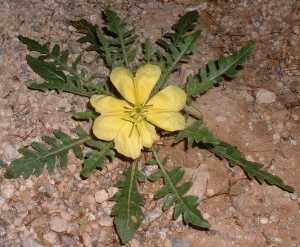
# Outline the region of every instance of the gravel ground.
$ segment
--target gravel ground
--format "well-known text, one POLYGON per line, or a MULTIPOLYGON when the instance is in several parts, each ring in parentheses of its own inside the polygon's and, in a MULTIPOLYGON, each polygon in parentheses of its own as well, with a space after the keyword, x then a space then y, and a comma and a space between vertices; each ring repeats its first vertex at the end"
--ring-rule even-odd
MULTIPOLYGON (((202 30, 202 37, 191 63, 183 67, 173 78, 177 84, 191 71, 195 71, 209 59, 217 58, 220 54, 229 54, 250 40, 257 41, 257 50, 236 79, 213 89, 196 101, 203 114, 207 125, 223 140, 239 147, 249 159, 264 163, 270 171, 280 176, 297 190, 294 194, 289 194, 278 189, 247 180, 239 168, 229 169, 225 161, 220 161, 205 150, 192 149, 185 153, 182 145, 164 147, 163 152, 171 157, 170 167, 175 163, 183 164, 194 183, 192 191, 202 199, 201 209, 212 225, 212 231, 198 231, 182 225, 180 221, 170 222, 171 214, 160 210, 161 201, 155 202, 151 200, 158 185, 146 185, 141 187, 146 199, 146 218, 141 228, 128 246, 198 247, 267 246, 300 247, 300 213, 299 209, 300 147, 300 2, 296 0, 267 0, 197 1, 112 0, 106 1, 88 0, 0 0, 0 74, 0 167, 0 237, 0 246, 6 247, 75 246, 119 246, 118 238, 114 232, 110 215, 112 204, 108 199, 117 191, 114 185, 126 164, 117 159, 101 171, 96 171, 87 181, 80 178, 80 163, 72 155, 67 171, 58 171, 51 177, 45 173, 39 178, 8 180, 3 178, 4 168, 19 155, 17 149, 26 145, 57 128, 67 132, 79 124, 70 119, 72 112, 84 110, 87 100, 63 93, 63 98, 54 93, 40 93, 27 90, 24 81, 37 78, 26 64, 26 48, 16 39, 19 34, 37 39, 59 43, 77 53, 80 47, 75 41, 78 36, 67 21, 82 18, 95 23, 100 22, 103 5, 112 4, 129 23, 135 23, 139 38, 157 38, 171 27, 179 15, 189 10, 198 10, 200 15, 199 25, 202 30)), ((85 66, 91 66, 95 53, 84 56, 85 66)), ((99 66, 94 68, 105 75, 107 71, 99 66)))

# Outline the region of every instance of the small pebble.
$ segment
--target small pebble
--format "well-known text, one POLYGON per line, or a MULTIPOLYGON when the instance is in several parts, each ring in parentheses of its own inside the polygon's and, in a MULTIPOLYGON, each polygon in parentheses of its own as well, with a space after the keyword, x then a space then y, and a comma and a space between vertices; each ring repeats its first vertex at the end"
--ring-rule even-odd
POLYGON ((172 247, 191 247, 192 245, 190 241, 183 239, 179 239, 173 238, 172 241, 172 247))
POLYGON ((68 224, 63 218, 56 216, 55 217, 51 219, 50 224, 50 229, 56 232, 64 232, 68 230, 68 224))
POLYGON ((17 149, 15 145, 14 145, 6 142, 2 144, 2 149, 4 153, 4 157, 6 161, 11 161, 15 159, 19 156, 19 152, 18 154, 17 149))
POLYGON ((53 244, 57 242, 58 238, 56 233, 54 232, 47 232, 47 233, 43 235, 43 238, 51 244, 53 244))
POLYGON ((274 134, 273 135, 273 142, 274 144, 278 144, 279 143, 281 138, 279 134, 280 133, 276 133, 274 134))
POLYGON ((31 237, 29 236, 22 238, 22 247, 42 247, 42 245, 41 245, 35 240, 31 237))
POLYGON ((5 184, 1 186, 1 193, 3 197, 7 199, 11 198, 14 194, 15 192, 15 188, 13 184, 5 184))
POLYGON ((159 206, 155 208, 151 211, 146 213, 145 217, 143 221, 143 224, 147 225, 148 224, 149 224, 160 217, 162 213, 162 210, 160 204, 159 206))
POLYGON ((259 104, 268 104, 272 103, 276 101, 276 95, 272 92, 265 89, 259 89, 256 94, 256 102, 259 104))
POLYGON ((269 223, 269 219, 265 217, 261 217, 259 220, 260 224, 268 224, 269 223))
POLYGON ((295 114, 292 114, 292 117, 294 121, 299 121, 299 116, 295 114))
POLYGON ((226 121, 226 117, 222 116, 217 116, 216 119, 217 122, 222 122, 226 121))
POLYGON ((130 245, 130 247, 140 247, 140 244, 138 240, 134 239, 132 239, 130 245))
POLYGON ((95 194, 95 199, 97 203, 102 203, 107 200, 108 200, 109 196, 107 192, 103 189, 104 190, 97 191, 95 194))
POLYGON ((109 227, 113 226, 113 218, 107 215, 102 215, 101 217, 100 215, 99 223, 98 221, 99 225, 107 227, 109 227))

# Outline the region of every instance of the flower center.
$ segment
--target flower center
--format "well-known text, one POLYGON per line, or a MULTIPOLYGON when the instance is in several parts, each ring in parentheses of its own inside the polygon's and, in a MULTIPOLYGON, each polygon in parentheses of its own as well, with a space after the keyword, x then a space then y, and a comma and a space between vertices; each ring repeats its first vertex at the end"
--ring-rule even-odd
POLYGON ((136 105, 132 107, 124 107, 124 111, 127 115, 128 113, 128 119, 126 119, 126 120, 131 122, 135 124, 144 120, 145 120, 148 106, 138 105, 136 105))

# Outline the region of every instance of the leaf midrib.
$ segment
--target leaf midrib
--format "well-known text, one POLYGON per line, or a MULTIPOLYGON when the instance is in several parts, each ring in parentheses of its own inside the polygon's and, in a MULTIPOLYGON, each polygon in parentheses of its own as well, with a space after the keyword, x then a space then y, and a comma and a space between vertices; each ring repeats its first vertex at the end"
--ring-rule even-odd
POLYGON ((131 170, 129 184, 128 192, 127 207, 127 211, 126 209, 127 213, 126 222, 126 227, 129 227, 129 223, 130 215, 131 215, 130 213, 131 197, 134 183, 135 173, 137 164, 135 161, 131 170))
POLYGON ((154 91, 153 94, 157 92, 165 83, 167 79, 170 74, 174 69, 176 65, 177 65, 188 50, 197 40, 199 35, 198 35, 194 37, 195 38, 191 40, 178 55, 176 59, 173 62, 166 70, 163 74, 161 79, 157 85, 157 87, 152 91, 154 91))
POLYGON ((233 60, 232 63, 229 64, 222 69, 218 70, 216 74, 211 76, 211 77, 212 78, 208 77, 208 82, 212 82, 222 75, 226 73, 231 67, 238 65, 241 58, 248 55, 252 48, 252 47, 250 44, 245 51, 242 53, 238 53, 236 59, 233 60))
POLYGON ((193 210, 187 205, 183 199, 183 197, 179 194, 177 189, 169 175, 164 168, 164 167, 160 160, 156 151, 153 151, 154 156, 159 166, 159 167, 163 173, 164 177, 166 178, 168 183, 178 199, 190 212, 194 217, 199 218, 199 216, 193 212, 193 210))
POLYGON ((55 156, 58 155, 58 154, 70 149, 75 146, 79 145, 93 138, 89 137, 91 136, 86 136, 88 137, 85 137, 77 139, 73 142, 67 145, 61 144, 62 146, 57 149, 55 148, 51 149, 53 150, 46 154, 38 157, 35 159, 31 159, 35 161, 40 161, 46 159, 51 156, 55 156))

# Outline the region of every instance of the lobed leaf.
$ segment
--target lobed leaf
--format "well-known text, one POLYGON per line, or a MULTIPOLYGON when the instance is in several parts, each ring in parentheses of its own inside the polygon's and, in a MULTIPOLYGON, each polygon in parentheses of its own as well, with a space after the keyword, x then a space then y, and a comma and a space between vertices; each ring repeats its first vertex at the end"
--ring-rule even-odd
POLYGON ((174 41, 177 42, 184 37, 184 35, 190 31, 192 31, 194 28, 199 16, 198 12, 195 10, 196 11, 191 11, 182 16, 174 26, 173 28, 175 31, 173 37, 174 37, 174 41))
POLYGON ((193 76, 189 76, 188 81, 186 85, 186 90, 189 97, 195 97, 204 93, 214 85, 218 84, 224 77, 230 78, 234 78, 238 72, 238 68, 245 63, 247 59, 251 54, 255 48, 255 42, 251 42, 245 46, 238 51, 227 57, 221 57, 215 61, 209 61, 207 65, 203 68, 199 70, 198 74, 193 76))
POLYGON ((156 43, 162 48, 162 52, 157 51, 157 55, 159 59, 162 70, 163 68, 162 75, 159 81, 156 85, 153 91, 153 95, 159 91, 160 89, 164 87, 171 73, 178 69, 179 65, 183 63, 187 62, 195 47, 197 41, 200 36, 200 32, 198 31, 191 32, 194 28, 196 22, 198 18, 198 14, 195 10, 187 13, 179 19, 177 23, 173 27, 173 33, 168 33, 161 39, 156 43))
POLYGON ((94 25, 87 21, 83 19, 82 19, 78 21, 70 21, 70 24, 80 33, 84 35, 79 39, 78 38, 78 42, 83 43, 89 43, 91 46, 87 49, 91 50, 94 50, 98 52, 101 50, 101 44, 98 38, 97 31, 99 29, 98 25, 94 25))
POLYGON ((116 185, 119 187, 119 192, 115 195, 114 200, 116 203, 113 208, 112 213, 114 217, 114 223, 118 234, 123 244, 126 244, 134 235, 141 223, 143 218, 143 215, 141 207, 144 205, 143 199, 138 190, 137 182, 137 178, 138 172, 136 163, 131 165, 125 173, 125 177, 116 185))
POLYGON ((65 83, 66 81, 66 77, 63 71, 58 69, 57 68, 53 62, 46 62, 37 58, 31 57, 33 56, 28 55, 26 58, 28 64, 32 69, 35 73, 36 73, 41 77, 47 81, 57 82, 60 83, 65 83))
POLYGON ((116 66, 123 65, 129 67, 130 63, 133 62, 136 56, 137 49, 132 48, 136 38, 133 29, 128 29, 126 23, 118 16, 116 12, 109 8, 106 8, 103 13, 105 18, 105 22, 104 26, 100 28, 98 25, 94 25, 83 19, 78 21, 71 21, 71 23, 77 30, 77 31, 83 35, 78 41, 81 43, 90 43, 88 50, 93 50, 99 53, 104 60, 108 67, 112 68, 116 66))
POLYGON ((22 43, 26 45, 28 50, 38 52, 42 54, 48 54, 49 50, 48 44, 41 44, 35 40, 25 37, 21 35, 19 35, 18 38, 22 43))
POLYGON ((28 64, 34 72, 38 74, 44 81, 41 82, 29 81, 27 87, 34 90, 44 91, 55 90, 58 92, 67 92, 87 97, 89 97, 95 94, 102 94, 106 89, 104 83, 97 85, 91 82, 96 79, 95 75, 88 77, 82 68, 79 72, 77 66, 81 59, 81 55, 78 55, 75 61, 71 62, 69 58, 69 54, 68 50, 61 50, 59 45, 55 44, 50 52, 48 44, 43 45, 31 39, 21 36, 19 38, 21 42, 25 43, 30 51, 35 51, 41 53, 36 57, 29 55, 26 58, 28 64))
MULTIPOLYGON (((72 138, 66 134, 58 130, 54 130, 54 137, 44 136, 42 139, 47 145, 43 143, 34 142, 31 144, 31 148, 24 148, 18 151, 24 156, 20 158, 11 162, 10 166, 7 169, 5 175, 6 178, 15 178, 22 177, 27 178, 31 176, 31 175, 40 176, 46 166, 49 173, 51 175, 56 167, 65 168, 68 160, 67 156, 68 152, 72 149, 75 154, 79 159, 83 157, 80 146, 82 144, 89 140, 91 137, 86 133, 78 138, 72 138)), ((82 132, 84 131, 80 130, 82 132)))
POLYGON ((213 146, 213 152, 220 157, 229 160, 232 165, 236 165, 242 168, 249 178, 254 178, 260 183, 264 182, 270 185, 274 185, 288 192, 294 193, 294 188, 284 183, 284 181, 279 177, 270 173, 264 169, 262 164, 255 162, 249 161, 243 157, 243 156, 237 148, 227 143, 222 142, 219 144, 213 146))
POLYGON ((80 175, 86 178, 89 177, 94 169, 103 167, 104 163, 109 157, 113 158, 115 154, 113 150, 113 146, 112 142, 104 142, 96 140, 90 140, 86 142, 86 144, 94 149, 93 151, 87 153, 83 166, 83 168, 80 175))
POLYGON ((156 151, 153 151, 154 156, 159 166, 159 170, 152 175, 156 180, 158 177, 162 177, 164 181, 164 185, 155 195, 155 199, 166 197, 163 207, 164 211, 175 205, 173 217, 176 219, 182 214, 183 219, 186 224, 190 224, 194 226, 203 228, 208 229, 210 226, 207 220, 203 218, 202 214, 198 209, 198 197, 194 196, 185 195, 189 190, 192 186, 192 182, 186 182, 178 186, 178 184, 184 175, 184 171, 181 167, 177 167, 170 171, 165 169, 162 161, 160 160, 156 151))
POLYGON ((178 142, 185 139, 187 140, 188 147, 190 147, 195 143, 202 143, 216 145, 220 143, 219 141, 208 128, 204 125, 202 121, 198 120, 194 122, 193 121, 192 125, 179 132, 176 137, 176 142, 178 142))

